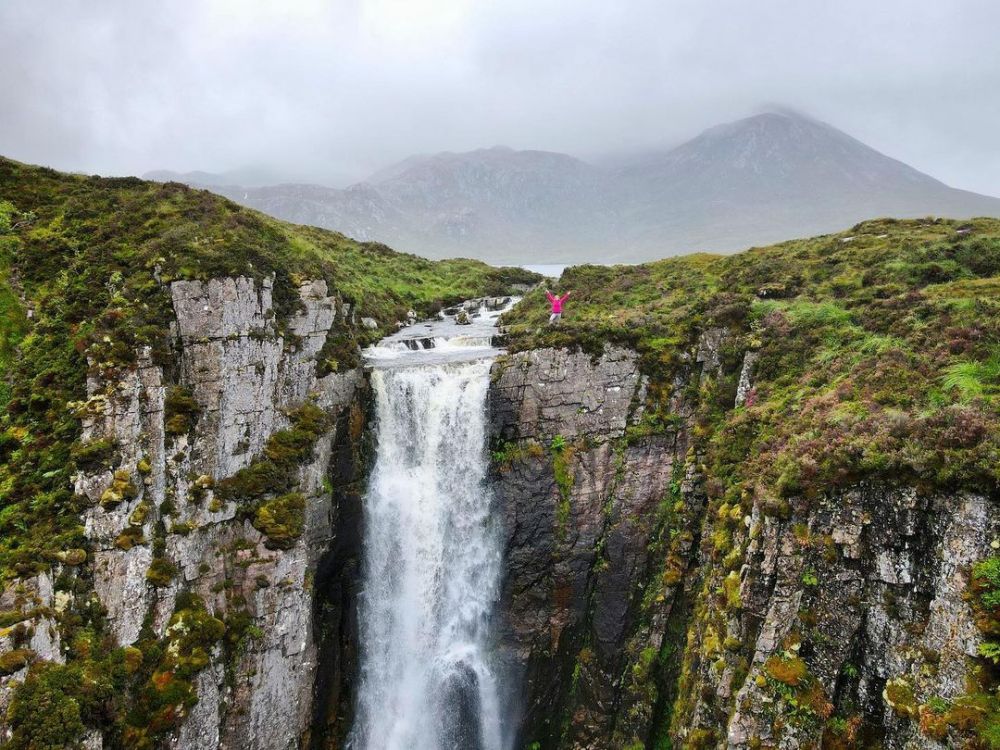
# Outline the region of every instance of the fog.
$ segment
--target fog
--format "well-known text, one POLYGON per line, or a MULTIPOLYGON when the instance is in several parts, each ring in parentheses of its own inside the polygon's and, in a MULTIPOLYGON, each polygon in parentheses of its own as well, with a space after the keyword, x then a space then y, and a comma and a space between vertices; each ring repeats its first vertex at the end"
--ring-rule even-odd
POLYGON ((1000 5, 988 0, 862 0, 759 0, 630 0, 611 3, 586 0, 176 0, 170 3, 129 0, 5 0, 0 6, 0 54, 4 71, 0 128, 0 155, 71 170, 134 175, 153 169, 220 171, 251 168, 264 180, 311 180, 341 186, 409 154, 497 145, 554 150, 594 159, 677 143, 708 126, 781 104, 829 122, 890 155, 957 187, 1000 195, 1000 45, 996 44, 1000 5))

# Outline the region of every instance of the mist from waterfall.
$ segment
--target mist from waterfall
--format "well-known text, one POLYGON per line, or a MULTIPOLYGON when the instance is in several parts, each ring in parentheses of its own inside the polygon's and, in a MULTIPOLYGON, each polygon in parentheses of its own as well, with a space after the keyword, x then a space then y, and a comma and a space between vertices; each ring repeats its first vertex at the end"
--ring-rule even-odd
POLYGON ((497 597, 501 567, 500 538, 486 484, 486 399, 491 359, 373 370, 371 377, 377 404, 377 456, 364 506, 364 550, 360 612, 361 669, 356 718, 350 741, 351 750, 503 750, 499 687, 491 659, 490 615, 497 597))

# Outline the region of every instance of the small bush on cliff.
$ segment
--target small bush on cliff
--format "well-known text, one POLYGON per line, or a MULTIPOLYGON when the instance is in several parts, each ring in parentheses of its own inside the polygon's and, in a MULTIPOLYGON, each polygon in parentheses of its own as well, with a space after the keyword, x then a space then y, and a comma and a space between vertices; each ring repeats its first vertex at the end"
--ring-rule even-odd
POLYGON ((173 386, 168 390, 164 403, 164 410, 165 430, 167 434, 175 437, 186 434, 193 429, 201 410, 200 406, 189 389, 181 386, 173 386))
POLYGON ((59 750, 78 746, 88 725, 92 726, 107 716, 106 707, 113 703, 116 689, 111 669, 82 669, 79 665, 36 662, 31 668, 25 680, 14 688, 7 718, 13 732, 3 750, 59 750))
POLYGON ((253 526, 267 537, 266 546, 273 549, 289 549, 302 534, 304 528, 305 498, 301 493, 292 492, 267 500, 258 507, 253 518, 253 526))

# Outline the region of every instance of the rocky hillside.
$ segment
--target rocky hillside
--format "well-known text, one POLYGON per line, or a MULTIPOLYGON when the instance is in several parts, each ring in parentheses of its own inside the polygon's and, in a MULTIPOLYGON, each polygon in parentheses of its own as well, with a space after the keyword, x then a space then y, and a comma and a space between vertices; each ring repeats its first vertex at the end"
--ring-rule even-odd
POLYGON ((337 629, 349 627, 351 594, 345 587, 358 539, 350 504, 363 452, 366 384, 359 368, 358 346, 396 328, 396 322, 473 295, 506 292, 535 276, 466 260, 435 263, 325 232, 281 224, 213 195, 183 186, 69 176, 4 160, 0 162, 0 301, 4 316, 0 489, 0 698, 7 748, 113 747, 297 747, 326 704, 311 698, 317 682, 344 722, 336 697, 343 681, 334 666, 317 673, 317 653, 327 665, 352 658, 337 629))
MULTIPOLYGON (((491 486, 505 530, 505 574, 496 619, 509 718, 523 750, 678 748, 1000 748, 998 430, 1000 387, 1000 221, 866 222, 846 232, 724 256, 695 255, 638 266, 570 268, 562 284, 575 290, 561 328, 549 329, 541 289, 506 316, 511 351, 494 364, 489 392, 491 486)), ((465 261, 433 263, 317 230, 282 224, 203 192, 173 185, 69 176, 1 161, 0 206, 3 414, 0 424, 0 716, 5 750, 52 748, 340 749, 351 725, 358 652, 357 601, 362 499, 371 456, 371 394, 357 349, 406 317, 465 296, 506 291, 536 277, 465 261)))
POLYGON ((1000 216, 1000 199, 953 189, 821 122, 787 112, 763 114, 712 128, 672 150, 642 154, 621 165, 598 167, 559 153, 500 148, 412 157, 344 190, 308 185, 278 185, 253 188, 221 185, 214 177, 210 188, 236 201, 288 220, 332 228, 362 239, 376 238, 431 257, 462 255, 512 262, 634 262, 693 250, 734 251, 744 247, 835 230, 873 217, 1000 216))
POLYGON ((540 291, 508 316, 515 352, 498 365, 494 404, 496 482, 508 520, 508 576, 504 597, 504 646, 513 672, 524 679, 523 739, 544 748, 1000 748, 996 650, 1000 516, 998 478, 1000 222, 881 222, 860 224, 848 232, 726 256, 691 256, 642 266, 570 268, 561 281, 574 291, 561 329, 546 329, 540 291))

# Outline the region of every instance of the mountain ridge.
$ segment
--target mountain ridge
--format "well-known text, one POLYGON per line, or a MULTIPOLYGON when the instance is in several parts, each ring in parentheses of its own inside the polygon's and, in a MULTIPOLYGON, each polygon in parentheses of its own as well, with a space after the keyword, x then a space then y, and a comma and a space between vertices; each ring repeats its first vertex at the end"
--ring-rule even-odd
POLYGON ((834 231, 864 220, 886 216, 898 218, 1000 216, 1000 199, 954 188, 818 120, 790 112, 768 112, 709 128, 674 148, 654 151, 619 166, 597 165, 564 153, 497 146, 470 151, 415 155, 375 172, 367 179, 343 189, 304 184, 249 187, 191 182, 279 218, 334 229, 362 240, 378 240, 428 257, 469 256, 497 262, 632 262, 697 250, 727 252, 784 239, 834 231))

